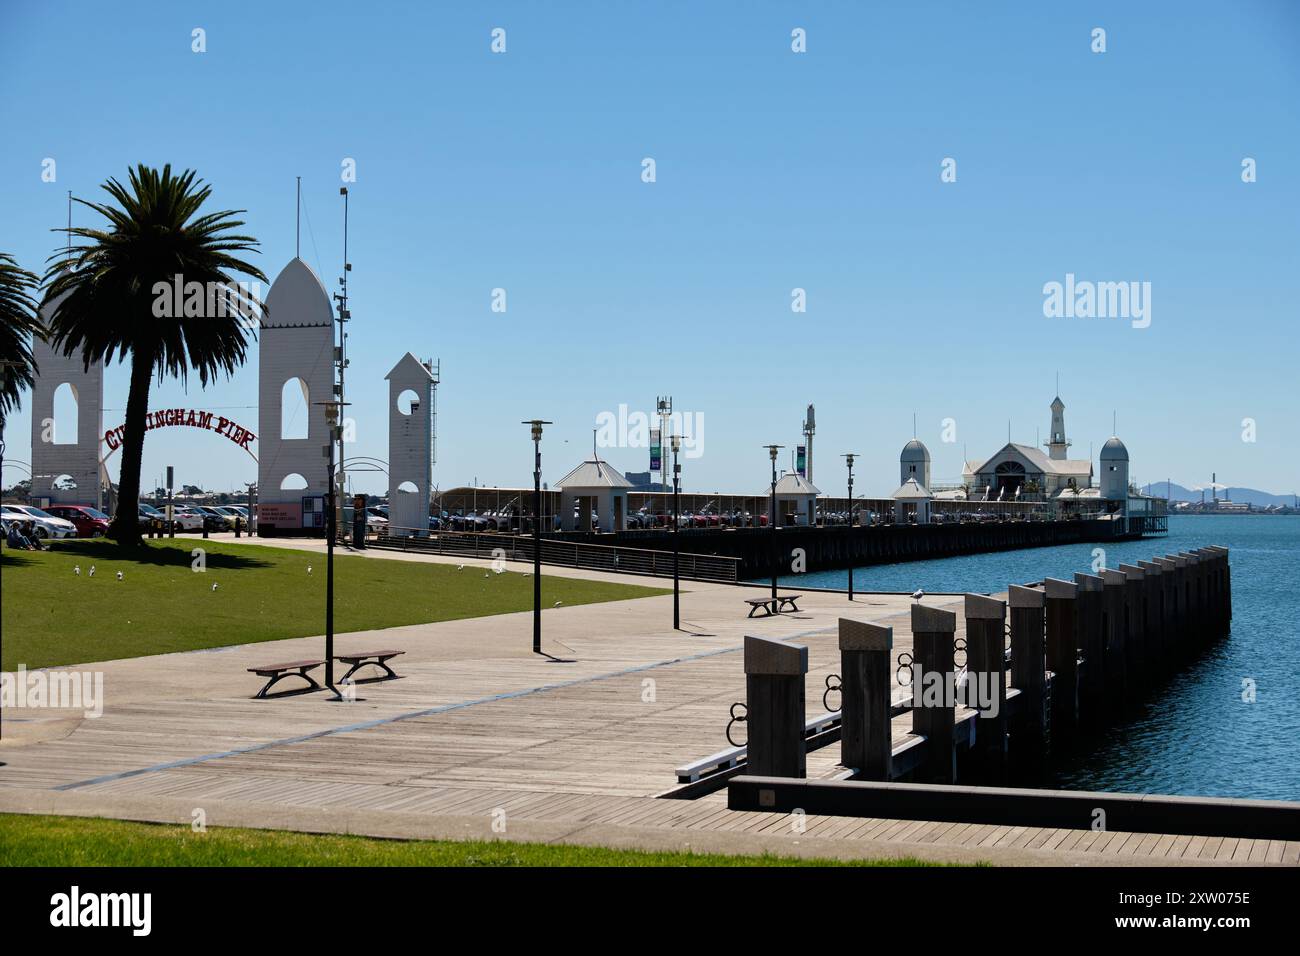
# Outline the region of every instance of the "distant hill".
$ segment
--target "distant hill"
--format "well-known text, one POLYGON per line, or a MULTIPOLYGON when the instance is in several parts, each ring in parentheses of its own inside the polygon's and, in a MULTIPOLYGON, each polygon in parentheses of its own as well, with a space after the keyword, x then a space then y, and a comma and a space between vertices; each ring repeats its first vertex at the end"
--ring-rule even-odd
MULTIPOLYGON (((1259 507, 1266 507, 1271 505, 1292 506, 1296 499, 1290 494, 1278 495, 1250 488, 1236 487, 1218 490, 1218 498, 1259 507)), ((1142 487, 1142 492, 1163 498, 1167 495, 1174 501, 1201 502, 1203 492, 1183 487, 1177 483, 1155 482, 1142 487)), ((1204 493, 1204 499, 1208 501, 1212 499, 1212 493, 1208 488, 1204 493)))

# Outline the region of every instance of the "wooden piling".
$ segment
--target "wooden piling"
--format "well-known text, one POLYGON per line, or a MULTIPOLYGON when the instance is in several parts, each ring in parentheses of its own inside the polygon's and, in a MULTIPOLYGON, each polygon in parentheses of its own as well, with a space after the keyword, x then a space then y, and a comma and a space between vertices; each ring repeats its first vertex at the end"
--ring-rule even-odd
POLYGON ((1144 588, 1146 595, 1145 612, 1146 616, 1144 649, 1147 673, 1158 678, 1164 671, 1164 631, 1163 624, 1164 596, 1162 576, 1163 572, 1161 567, 1150 561, 1138 561, 1138 565, 1144 572, 1144 588))
POLYGON ((1186 562, 1173 558, 1154 557, 1150 563, 1160 569, 1160 599, 1159 610, 1162 637, 1161 658, 1165 669, 1172 669, 1188 644, 1183 631, 1186 618, 1186 609, 1182 591, 1186 576, 1186 562))
POLYGON ((1146 665, 1146 591, 1145 572, 1136 565, 1121 564, 1119 570, 1126 575, 1127 582, 1125 590, 1126 620, 1126 666, 1130 703, 1136 704, 1152 679, 1146 665))
POLYGON ((1121 570, 1105 569, 1100 572, 1103 583, 1103 620, 1104 648, 1103 657, 1107 705, 1115 720, 1123 713, 1127 698, 1127 684, 1126 637, 1127 617, 1125 608, 1127 577, 1121 570))
POLYGON ((982 773, 998 778, 1005 772, 1007 756, 1006 667, 1005 643, 1006 629, 1006 603, 983 595, 967 593, 965 597, 965 607, 968 687, 967 706, 972 706, 978 701, 980 714, 976 730, 977 763, 982 773), (989 699, 976 698, 976 691, 989 691, 989 699))
POLYGON ((806 776, 805 709, 805 677, 808 667, 808 650, 806 646, 746 635, 744 642, 744 658, 748 736, 747 773, 754 775, 802 778, 806 776))
POLYGON ((1105 636, 1103 631, 1104 599, 1104 581, 1100 576, 1076 572, 1078 644, 1083 660, 1079 678, 1081 722, 1093 733, 1105 727, 1105 681, 1104 658, 1105 636))
POLYGON ((857 770, 857 779, 892 781, 891 689, 893 684, 891 653, 894 629, 872 623, 840 618, 839 631, 842 700, 841 765, 857 770))
POLYGON ((1047 748, 1047 720, 1045 690, 1045 653, 1044 592, 1040 589, 1011 585, 1008 590, 1012 650, 1011 669, 1011 684, 1020 694, 1016 716, 1011 726, 1009 746, 1012 757, 1017 763, 1032 763, 1042 760, 1047 748))
POLYGON ((1046 656, 1047 667, 1052 674, 1050 689, 1050 713, 1052 749, 1057 750, 1069 747, 1075 739, 1078 719, 1077 586, 1070 582, 1049 578, 1045 582, 1046 656))
POLYGON ((955 704, 947 692, 955 683, 954 650, 956 615, 952 612, 913 603, 911 610, 911 623, 913 635, 913 732, 926 737, 927 760, 917 774, 927 782, 946 784, 955 783, 956 769, 954 738, 955 704))
POLYGON ((1207 616, 1207 605, 1205 594, 1204 570, 1201 566, 1199 556, 1192 552, 1180 552, 1172 557, 1182 560, 1186 573, 1186 602, 1188 613, 1188 629, 1192 641, 1198 646, 1208 643, 1212 636, 1213 629, 1207 616))

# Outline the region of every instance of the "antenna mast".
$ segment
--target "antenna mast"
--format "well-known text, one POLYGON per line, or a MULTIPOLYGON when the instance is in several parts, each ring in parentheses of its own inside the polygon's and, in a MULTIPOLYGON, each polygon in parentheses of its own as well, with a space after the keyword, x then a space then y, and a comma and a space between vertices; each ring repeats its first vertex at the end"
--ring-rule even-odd
MULTIPOLYGON (((345 185, 339 190, 344 202, 343 245, 343 273, 339 280, 341 292, 334 295, 337 304, 338 338, 334 350, 334 364, 337 370, 337 380, 334 386, 335 397, 342 407, 345 395, 344 384, 345 372, 348 362, 346 358, 346 343, 347 335, 345 323, 351 320, 348 302, 348 275, 352 268, 348 258, 348 229, 349 191, 345 185)), ((342 496, 344 492, 346 472, 345 463, 345 422, 340 419, 337 443, 338 471, 336 479, 339 491, 338 516, 341 520, 342 496)))

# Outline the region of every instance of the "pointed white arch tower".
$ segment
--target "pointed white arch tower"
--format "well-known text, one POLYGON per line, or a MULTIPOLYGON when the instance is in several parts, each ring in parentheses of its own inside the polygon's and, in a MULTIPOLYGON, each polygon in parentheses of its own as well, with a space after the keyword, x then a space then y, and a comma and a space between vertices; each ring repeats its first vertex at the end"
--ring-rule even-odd
MULTIPOLYGON (((96 361, 87 370, 78 352, 66 358, 38 337, 33 339, 32 348, 38 371, 31 394, 31 438, 32 496, 34 500, 48 499, 50 503, 81 504, 103 507, 105 503, 101 477, 101 444, 103 437, 103 365, 96 361), (55 394, 63 384, 70 386, 77 408, 76 421, 59 421, 55 430, 55 394), (56 480, 65 475, 71 478, 76 487, 56 487, 56 480), (67 434, 75 426, 76 442, 67 442, 67 434)), ((41 320, 47 325, 54 308, 54 302, 41 309, 41 320)))
POLYGON ((279 274, 270 288, 260 326, 259 367, 258 531, 276 529, 290 532, 314 525, 324 513, 308 501, 304 522, 304 499, 323 499, 328 490, 328 460, 323 453, 330 440, 323 409, 318 403, 335 399, 333 314, 328 293, 315 272, 300 258, 292 259, 279 274), (295 380, 303 391, 306 437, 282 438, 285 384, 295 380))
POLYGON ((430 366, 421 362, 408 351, 386 376, 389 386, 389 450, 388 454, 390 535, 397 536, 427 536, 432 477, 433 449, 433 396, 436 379, 430 366), (401 399, 406 392, 414 393, 414 400, 407 404, 401 399))

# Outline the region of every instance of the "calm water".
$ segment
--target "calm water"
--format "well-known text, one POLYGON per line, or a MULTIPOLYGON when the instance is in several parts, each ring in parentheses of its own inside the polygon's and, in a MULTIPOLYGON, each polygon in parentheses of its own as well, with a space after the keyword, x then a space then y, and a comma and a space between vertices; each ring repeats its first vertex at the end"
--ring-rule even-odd
MULTIPOLYGON (((1300 516, 1171 517, 1169 535, 1106 546, 1105 565, 1111 567, 1165 553, 1213 544, 1231 549, 1234 621, 1231 633, 1154 691, 1140 712, 1058 768, 1057 784, 1075 789, 1300 800, 1300 516), (1242 702, 1243 679, 1254 680, 1257 700, 1250 704, 1242 702)), ((1094 544, 1036 549, 855 569, 855 589, 889 591, 994 591, 1047 576, 1070 579, 1075 571, 1090 571, 1094 544)), ((785 577, 786 586, 847 587, 847 571, 830 571, 785 577)))

